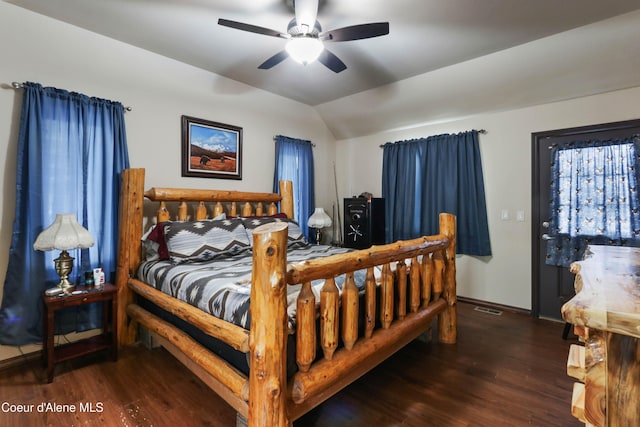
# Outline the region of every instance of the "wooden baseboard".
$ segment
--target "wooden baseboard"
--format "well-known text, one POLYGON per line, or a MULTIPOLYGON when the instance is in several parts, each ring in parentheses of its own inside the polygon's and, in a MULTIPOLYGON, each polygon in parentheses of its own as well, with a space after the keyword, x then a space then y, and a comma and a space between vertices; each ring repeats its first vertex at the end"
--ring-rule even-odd
POLYGON ((458 296, 457 299, 460 302, 498 310, 507 311, 514 313, 523 314, 531 316, 531 310, 505 305, 484 301, 466 297, 458 296))

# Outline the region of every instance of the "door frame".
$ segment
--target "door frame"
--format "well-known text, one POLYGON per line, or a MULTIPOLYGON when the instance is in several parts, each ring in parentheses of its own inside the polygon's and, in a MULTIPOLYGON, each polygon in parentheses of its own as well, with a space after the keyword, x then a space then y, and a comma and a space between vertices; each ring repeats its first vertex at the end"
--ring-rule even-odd
POLYGON ((538 153, 540 144, 544 144, 547 138, 552 137, 578 136, 585 133, 604 132, 632 128, 640 126, 640 119, 622 121, 592 125, 560 129, 531 133, 532 145, 532 197, 531 201, 532 205, 531 224, 532 275, 531 288, 531 301, 532 305, 531 316, 537 318, 539 317, 540 309, 539 280, 540 282, 539 264, 542 260, 540 258, 540 246, 543 242, 539 233, 539 226, 541 222, 548 214, 539 211, 540 201, 540 161, 538 153))

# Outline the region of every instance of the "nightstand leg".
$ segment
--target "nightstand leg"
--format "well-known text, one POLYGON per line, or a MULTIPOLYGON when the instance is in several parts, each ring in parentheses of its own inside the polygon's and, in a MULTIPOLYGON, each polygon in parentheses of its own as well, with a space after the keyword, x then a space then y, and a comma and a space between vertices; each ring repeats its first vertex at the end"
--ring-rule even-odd
POLYGON ((48 339, 47 341, 48 334, 47 307, 43 300, 43 306, 42 327, 42 331, 41 331, 43 343, 41 357, 42 366, 46 368, 47 362, 47 347, 48 339))
POLYGON ((108 299, 102 303, 102 334, 106 337, 109 331, 109 308, 110 308, 108 299))
POLYGON ((45 309, 45 326, 43 332, 45 334, 43 354, 44 354, 46 358, 47 374, 47 380, 50 384, 53 380, 55 363, 54 358, 54 311, 52 310, 45 309))
POLYGON ((117 360, 117 339, 115 329, 115 300, 111 299, 103 302, 103 334, 106 339, 110 338, 111 340, 110 351, 112 360, 115 361, 117 360), (111 322, 109 322, 110 315, 112 318, 111 322))
POLYGON ((111 301, 111 310, 112 308, 111 317, 111 334, 112 344, 111 353, 113 361, 117 361, 118 353, 118 348, 117 325, 117 293, 111 301))

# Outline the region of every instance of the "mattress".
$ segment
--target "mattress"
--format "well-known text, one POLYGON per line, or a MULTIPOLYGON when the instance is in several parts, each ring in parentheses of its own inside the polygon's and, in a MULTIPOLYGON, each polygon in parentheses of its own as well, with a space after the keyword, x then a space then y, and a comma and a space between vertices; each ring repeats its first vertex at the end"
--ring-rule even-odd
MULTIPOLYGON (((148 261, 141 264, 138 270, 138 278, 149 285, 165 293, 226 321, 248 329, 250 325, 250 297, 252 256, 249 251, 241 254, 228 256, 218 259, 194 263, 173 264, 169 261, 148 261)), ((320 245, 310 245, 300 248, 290 248, 287 255, 288 264, 347 252, 351 249, 320 245)), ((290 334, 295 333, 295 317, 296 301, 301 285, 287 286, 287 298, 289 329, 290 334)), ((355 282, 359 289, 363 291, 366 274, 365 269, 354 273, 355 282)), ((325 282, 321 279, 312 282, 312 288, 318 303, 320 290, 325 282)), ((336 285, 341 289, 345 279, 345 274, 335 278, 336 285)))

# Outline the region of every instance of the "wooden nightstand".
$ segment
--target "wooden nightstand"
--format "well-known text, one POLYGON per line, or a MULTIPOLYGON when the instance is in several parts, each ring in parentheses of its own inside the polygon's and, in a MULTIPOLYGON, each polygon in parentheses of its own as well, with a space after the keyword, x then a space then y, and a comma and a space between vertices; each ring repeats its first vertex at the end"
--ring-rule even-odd
MULTIPOLYGON (((46 362, 47 379, 50 384, 53 380, 54 368, 56 363, 110 348, 112 360, 117 361, 117 296, 117 289, 114 285, 107 283, 101 289, 95 288, 89 289, 85 292, 73 295, 59 296, 47 296, 43 294, 44 307, 43 320, 43 357, 46 362), (103 301, 103 325, 102 334, 68 344, 58 346, 54 346, 55 318, 55 313, 61 309, 89 304, 103 301)), ((85 291, 80 286, 77 290, 85 291)))

